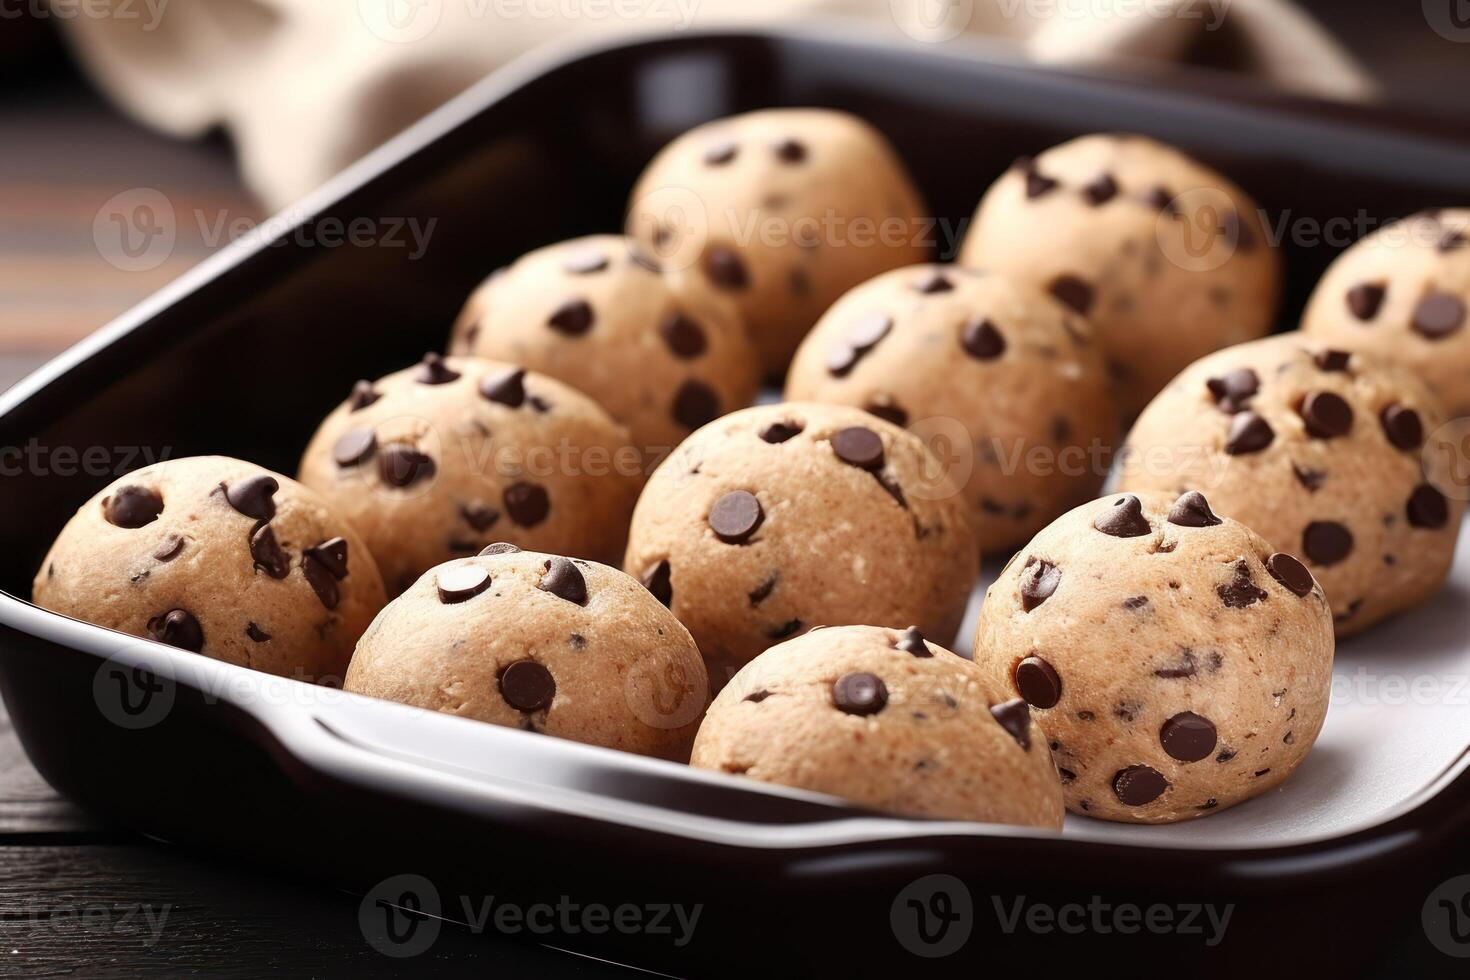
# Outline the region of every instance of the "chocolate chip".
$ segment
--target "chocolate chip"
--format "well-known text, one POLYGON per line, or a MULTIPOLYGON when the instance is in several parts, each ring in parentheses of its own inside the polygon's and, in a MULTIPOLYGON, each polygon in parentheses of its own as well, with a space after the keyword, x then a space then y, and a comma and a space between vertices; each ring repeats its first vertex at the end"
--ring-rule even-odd
POLYGON ((991 714, 1006 732, 1025 750, 1029 751, 1031 742, 1030 737, 1031 716, 1029 707, 1025 700, 1018 698, 989 707, 991 714))
POLYGON ((279 484, 276 479, 268 475, 261 474, 226 485, 225 496, 230 505, 238 512, 246 516, 263 521, 270 521, 275 515, 275 503, 272 496, 279 490, 279 484))
POLYGON ((1110 200, 1117 195, 1119 189, 1117 183, 1109 173, 1103 173, 1083 187, 1083 194, 1091 206, 1099 206, 1110 200))
POLYGON ((354 385, 348 400, 349 411, 355 412, 371 406, 382 397, 374 388, 371 382, 364 380, 359 380, 354 385))
POLYGON ((450 368, 440 355, 430 352, 425 355, 415 378, 418 383, 430 385, 439 385, 449 383, 458 379, 462 375, 450 368))
POLYGON ((1293 556, 1283 553, 1277 553, 1270 556, 1266 562, 1267 569, 1274 579, 1298 597, 1304 597, 1312 593, 1315 584, 1313 577, 1303 564, 1293 556))
POLYGON ((779 444, 789 440, 803 431, 803 425, 797 422, 779 421, 768 424, 760 431, 759 436, 763 441, 772 444, 779 444))
POLYGON ((1362 321, 1368 321, 1374 318, 1380 309, 1386 293, 1386 288, 1383 284, 1371 283, 1359 283, 1350 288, 1346 295, 1346 303, 1353 316, 1362 321))
POLYGON ((969 355, 979 360, 992 360, 1002 355, 1007 345, 1004 337, 996 327, 985 317, 976 317, 964 325, 962 335, 962 346, 969 355))
POLYGON ((513 368, 487 376, 481 380, 478 389, 481 395, 488 400, 513 408, 518 408, 524 403, 526 396, 524 385, 525 369, 513 368))
POLYGON ((887 336, 893 325, 892 319, 882 312, 874 312, 861 317, 848 327, 841 340, 837 341, 828 351, 826 362, 828 372, 834 376, 843 377, 870 351, 887 336))
POLYGON ((880 402, 874 401, 864 405, 864 410, 874 416, 899 427, 906 427, 908 420, 908 413, 900 406, 891 402, 880 402))
POLYGON ((1449 231, 1444 235, 1436 246, 1436 250, 1440 253, 1445 254, 1464 247, 1470 242, 1460 231, 1449 231))
POLYGON ((1025 192, 1028 199, 1035 199, 1055 189, 1058 185, 1057 181, 1040 173, 1033 161, 1028 161, 1025 173, 1025 192))
POLYGON ((436 588, 440 602, 446 604, 455 604, 464 602, 486 591, 491 583, 491 577, 488 572, 474 564, 467 563, 442 567, 435 574, 436 588))
POLYGON ((1330 349, 1324 349, 1314 353, 1313 358, 1315 364, 1322 371, 1332 373, 1342 373, 1347 371, 1351 360, 1351 354, 1345 351, 1330 349))
POLYGON ((1100 513, 1093 523, 1095 529, 1111 536, 1123 538, 1142 536, 1152 533, 1152 527, 1143 513, 1141 500, 1136 495, 1128 494, 1118 498, 1111 507, 1100 513))
POLYGON ((716 247, 705 251, 703 265, 706 275, 714 285, 723 289, 733 291, 745 289, 749 283, 748 273, 740 257, 732 250, 722 247, 716 247))
POLYGON ((1407 505, 1407 514, 1409 522, 1414 527, 1424 529, 1440 529, 1448 523, 1449 511, 1447 500, 1441 492, 1429 484, 1421 484, 1412 492, 1407 505))
POLYGON ((568 336, 578 336, 586 333, 593 326, 594 316, 592 308, 585 300, 574 298, 564 302, 548 317, 548 325, 558 332, 568 336))
POLYGON ((1045 709, 1053 707, 1059 702, 1062 691, 1062 683, 1058 673, 1046 659, 1035 656, 1029 656, 1020 661, 1014 669, 1013 677, 1017 690, 1028 703, 1035 707, 1045 709))
POLYGON ((725 493, 712 506, 708 516, 708 524, 719 539, 728 544, 744 544, 763 522, 764 514, 758 499, 752 494, 742 489, 725 493))
POLYGON ((882 679, 873 674, 865 672, 856 672, 843 675, 831 685, 834 705, 844 713, 861 716, 873 715, 881 711, 887 704, 888 692, 882 679))
POLYGON ((805 270, 798 268, 794 268, 789 272, 788 285, 791 295, 802 297, 809 295, 811 291, 811 285, 810 278, 805 270))
POLYGON ((320 564, 323 569, 335 579, 339 581, 346 578, 348 574, 348 544, 343 537, 334 537, 304 551, 303 562, 308 558, 320 564))
POLYGON ((553 702, 556 689, 555 680, 547 667, 532 660, 521 660, 511 664, 502 671, 499 680, 500 694, 510 706, 522 712, 534 712, 548 708, 553 702))
POLYGON ((911 626, 902 633, 895 645, 896 649, 920 658, 929 658, 933 656, 920 630, 915 626, 911 626))
POLYGON ((1458 331, 1464 324, 1466 313, 1464 302, 1457 296, 1446 293, 1430 293, 1421 299, 1414 312, 1411 325, 1415 331, 1430 340, 1440 340, 1458 331))
POLYGON ((420 480, 432 477, 436 471, 436 465, 431 457, 409 445, 395 442, 383 448, 378 457, 379 462, 378 469, 381 480, 390 486, 401 488, 407 487, 420 480))
POLYGON ((1144 194, 1144 200, 1153 207, 1162 212, 1172 216, 1178 214, 1178 208, 1174 201, 1174 194, 1170 189, 1162 185, 1157 185, 1144 194))
POLYGON ((1217 594, 1227 608, 1244 608, 1268 598, 1268 594, 1254 584, 1250 565, 1244 558, 1235 563, 1232 580, 1216 587, 1217 594))
POLYGON ((1231 414, 1237 413, 1245 409, 1249 400, 1259 392, 1260 380, 1255 371, 1249 368, 1240 368, 1231 371, 1221 377, 1208 379, 1206 385, 1216 404, 1221 410, 1231 414))
POLYGON ((278 580, 286 578, 289 573, 290 563, 289 557, 279 544, 270 524, 262 524, 256 529, 249 542, 249 548, 255 567, 263 571, 270 577, 278 580))
POLYGON ((672 408, 672 416, 678 423, 691 430, 697 429, 718 417, 720 413, 720 403, 718 394, 708 385, 695 379, 689 379, 684 382, 676 392, 672 408))
POLYGON ((761 703, 773 694, 768 690, 762 689, 745 696, 742 700, 746 702, 757 703, 761 703))
POLYGON ((592 247, 580 247, 565 257, 562 266, 564 271, 573 275, 583 275, 596 273, 605 270, 609 264, 607 256, 599 249, 592 247))
POLYGON ((147 624, 147 628, 152 639, 174 647, 197 653, 201 650, 204 643, 204 637, 201 625, 191 613, 182 609, 174 609, 161 616, 150 618, 147 624))
POLYGON ((675 356, 685 359, 695 358, 703 354, 707 348, 706 336, 701 326, 677 310, 673 311, 662 320, 659 326, 659 332, 666 345, 675 356))
POLYGON ((167 562, 172 560, 180 554, 184 547, 185 541, 181 536, 170 534, 160 541, 152 553, 155 560, 162 562, 167 562))
POLYGON ((532 527, 540 523, 548 516, 550 508, 549 496, 544 488, 538 485, 526 482, 517 482, 506 488, 502 495, 504 509, 514 523, 523 527, 532 527))
POLYGON ((911 288, 921 294, 929 295, 953 291, 953 282, 941 270, 931 269, 910 284, 911 288))
POLYGON ((804 624, 802 620, 797 618, 778 625, 767 630, 766 634, 768 638, 775 640, 784 640, 794 635, 801 630, 804 624))
POLYGON ((1274 431, 1264 418, 1251 411, 1243 411, 1233 416, 1225 444, 1226 453, 1232 455, 1250 454, 1266 449, 1274 441, 1274 431))
POLYGON ((1312 392, 1307 395, 1298 410, 1310 435, 1325 439, 1343 436, 1351 430, 1353 421, 1353 411, 1348 402, 1340 396, 1331 392, 1312 392))
POLYGON ((1186 711, 1175 715, 1166 720, 1160 730, 1160 742, 1166 754, 1180 762, 1196 762, 1208 757, 1214 750, 1217 743, 1217 730, 1211 721, 1195 713, 1186 711))
POLYGON ((335 441, 333 448, 333 458, 338 466, 344 468, 355 466, 372 456, 376 448, 376 439, 372 429, 364 428, 350 429, 335 441))
POLYGON ((731 140, 727 140, 712 145, 706 148, 703 154, 703 160, 706 165, 713 166, 722 166, 731 162, 737 157, 739 148, 737 143, 731 140))
POLYGON ((1384 433, 1391 444, 1400 450, 1414 450, 1419 448, 1425 438, 1422 422, 1418 413, 1411 409, 1395 403, 1385 407, 1380 414, 1380 420, 1384 433))
POLYGON ((662 267, 660 262, 637 245, 630 242, 627 247, 628 257, 632 266, 652 274, 662 274, 662 267))
POLYGON ((1340 523, 1329 521, 1319 521, 1308 524, 1303 533, 1303 552, 1311 563, 1321 566, 1333 565, 1347 557, 1352 550, 1354 542, 1353 536, 1347 528, 1340 523))
POLYGON ((1141 806, 1153 801, 1163 794, 1170 786, 1164 776, 1154 769, 1145 765, 1135 765, 1124 769, 1115 774, 1113 781, 1113 790, 1119 801, 1128 806, 1141 806))
POLYGON ((110 524, 127 529, 138 529, 156 520, 163 509, 165 503, 160 493, 154 489, 133 485, 128 485, 120 488, 105 500, 103 505, 104 515, 110 524))
POLYGON ((257 643, 267 642, 271 639, 271 635, 262 630, 255 622, 248 622, 245 631, 248 638, 257 643))
POLYGON ((793 164, 804 162, 807 157, 807 147, 798 140, 787 138, 774 144, 773 150, 777 158, 784 163, 793 164))
POLYGON ((1238 212, 1230 211, 1225 214, 1222 223, 1222 227, 1226 242, 1243 253, 1253 252, 1257 244, 1255 235, 1249 224, 1244 221, 1238 212))
POLYGON ((1060 302, 1081 314, 1086 315, 1093 304, 1095 294, 1092 286, 1084 280, 1078 277, 1064 274, 1052 280, 1048 287, 1049 292, 1060 302))
POLYGON ((1213 513, 1205 496, 1198 491, 1188 491, 1175 502, 1168 516, 1169 523, 1188 528, 1202 528, 1222 524, 1221 519, 1213 513))
POLYGON ((1124 608, 1131 610, 1137 610, 1142 609, 1148 606, 1150 602, 1149 598, 1144 595, 1140 595, 1127 598, 1122 604, 1124 608))
POLYGON ((673 591, 671 581, 671 566, 667 560, 661 560, 645 569, 641 577, 641 581, 645 588, 663 605, 671 608, 673 591))
POLYGON ((506 542, 497 542, 489 545, 482 549, 479 553, 480 556, 490 556, 519 553, 521 549, 513 544, 506 542))
POLYGON ((770 596, 778 582, 779 574, 774 572, 754 589, 748 592, 748 599, 752 607, 757 606, 770 596))
POLYGON ((1060 584, 1061 570, 1051 562, 1034 558, 1028 560, 1021 573, 1019 590, 1023 611, 1030 612, 1053 595, 1060 584))
POLYGON ((500 515, 498 510, 481 504, 460 504, 459 511, 461 518, 476 531, 482 533, 486 531, 496 523, 500 515))
POLYGON ((569 643, 573 649, 580 650, 585 649, 587 644, 586 638, 581 634, 574 632, 569 634, 569 643))
POLYGON ((881 438, 873 431, 864 427, 855 426, 842 429, 832 436, 831 445, 836 456, 845 463, 871 472, 883 468, 885 457, 884 448, 881 438))
POLYGON ((580 606, 586 606, 588 599, 585 578, 575 563, 565 557, 555 557, 547 560, 544 566, 545 571, 538 583, 539 589, 580 606))

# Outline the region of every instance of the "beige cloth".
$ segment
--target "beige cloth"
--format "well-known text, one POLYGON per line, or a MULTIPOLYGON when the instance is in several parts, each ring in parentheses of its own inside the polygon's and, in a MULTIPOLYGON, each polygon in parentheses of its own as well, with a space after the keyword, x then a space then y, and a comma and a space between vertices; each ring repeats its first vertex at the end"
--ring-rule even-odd
POLYGON ((1373 85, 1329 35, 1287 0, 111 0, 113 16, 59 17, 75 0, 56 0, 59 20, 65 25, 77 54, 100 84, 121 105, 144 122, 177 136, 196 136, 218 125, 232 134, 246 180, 267 205, 280 208, 499 65, 557 38, 595 41, 637 31, 678 31, 832 17, 865 21, 867 29, 909 43, 970 44, 978 34, 1009 40, 1037 62, 1071 66, 1116 66, 1134 60, 1200 59, 1257 73, 1271 82, 1301 93, 1351 99, 1371 98, 1373 85))

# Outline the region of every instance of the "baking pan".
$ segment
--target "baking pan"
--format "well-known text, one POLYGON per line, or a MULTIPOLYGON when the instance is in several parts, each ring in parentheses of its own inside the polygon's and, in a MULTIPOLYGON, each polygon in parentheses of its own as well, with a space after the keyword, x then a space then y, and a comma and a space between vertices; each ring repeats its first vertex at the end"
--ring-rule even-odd
MULTIPOLYGON (((1040 970, 1100 955, 1148 976, 1167 967, 1214 973, 1259 966, 1360 969, 1385 963, 1384 910, 1419 909, 1470 819, 1470 603, 1470 553, 1463 547, 1448 589, 1426 608, 1340 647, 1332 707, 1318 748, 1280 791, 1205 820, 1169 827, 1132 827, 1071 818, 1062 835, 1008 827, 901 819, 859 811, 827 798, 398 706, 251 672, 67 619, 29 605, 29 582, 51 539, 81 502, 120 472, 162 455, 230 454, 290 473, 314 426, 359 377, 377 377, 444 343, 453 314, 479 278, 527 249, 572 235, 618 228, 634 175, 664 141, 706 119, 765 106, 825 105, 860 113, 893 140, 931 202, 943 242, 1013 158, 1091 130, 1137 130, 1178 145, 1234 177, 1260 200, 1269 220, 1310 230, 1331 219, 1389 219, 1427 206, 1470 200, 1470 134, 1396 114, 1283 99, 1212 75, 1161 83, 1044 71, 1011 62, 984 47, 899 45, 834 31, 687 35, 523 60, 450 103, 287 212, 275 232, 236 243, 0 397, 0 446, 39 447, 41 461, 0 479, 0 685, 23 746, 46 779, 81 805, 163 839, 242 854, 361 894, 365 938, 391 955, 410 953, 435 929, 473 926, 486 898, 518 908, 645 908, 639 924, 557 918, 549 931, 500 927, 529 939, 672 974, 886 974, 895 969, 955 972, 1012 964, 1040 970), (355 246, 311 233, 362 216, 382 223, 433 221, 428 250, 355 246), (95 466, 61 466, 62 452, 91 450, 95 466), (673 906, 699 913, 691 932, 673 925, 673 906)), ((1341 244, 1298 235, 1282 243, 1289 274, 1282 326, 1291 324, 1316 277, 1341 244)))

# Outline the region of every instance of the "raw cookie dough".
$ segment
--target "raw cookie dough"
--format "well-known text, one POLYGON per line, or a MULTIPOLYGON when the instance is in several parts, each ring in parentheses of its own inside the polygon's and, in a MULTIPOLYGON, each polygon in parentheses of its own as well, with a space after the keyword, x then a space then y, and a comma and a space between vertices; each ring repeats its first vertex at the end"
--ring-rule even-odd
POLYGON ((83 505, 58 536, 33 582, 33 601, 41 607, 131 635, 153 639, 223 661, 309 682, 340 684, 355 643, 387 599, 378 570, 363 540, 318 494, 288 478, 241 460, 212 456, 171 460, 145 467, 115 481, 83 505))
POLYGON ((1158 494, 1113 495, 1079 507, 1053 523, 1017 554, 988 591, 977 628, 974 657, 996 682, 1027 699, 1050 742, 1069 810, 1122 822, 1172 822, 1211 814, 1277 787, 1306 756, 1320 730, 1328 705, 1334 647, 1331 615, 1320 587, 1300 562, 1272 548, 1242 524, 1218 517, 1198 492, 1180 498, 1158 494))
POLYGON ((582 560, 526 551, 498 542, 476 557, 455 560, 431 570, 385 608, 359 644, 345 683, 346 690, 464 717, 681 762, 685 761, 708 695, 705 667, 689 632, 637 582, 614 568, 582 560))
POLYGON ((971 524, 983 552, 1016 547, 1059 514, 1097 494, 1119 434, 1105 365, 1089 324, 1047 294, 1005 277, 952 266, 926 265, 885 273, 845 294, 819 322, 798 351, 787 380, 787 398, 857 406, 912 430, 927 441, 964 489, 971 524))
POLYGON ((668 268, 687 269, 735 300, 767 373, 780 374, 807 330, 834 300, 848 289, 884 271, 926 260, 934 230, 923 202, 893 149, 875 129, 852 115, 824 109, 773 109, 727 118, 697 127, 666 146, 647 167, 632 192, 627 231, 668 268))
POLYGON ((399 593, 430 568, 456 556, 473 555, 492 540, 505 539, 522 546, 606 561, 621 553, 629 516, 642 478, 642 457, 628 442, 627 432, 585 395, 560 382, 506 363, 474 358, 441 358, 431 354, 421 364, 371 383, 360 380, 347 401, 324 420, 304 454, 300 470, 302 482, 319 490, 363 534, 379 563, 391 595, 399 593))
POLYGON ((955 634, 979 568, 962 497, 918 438, 855 408, 789 402, 745 409, 693 433, 655 472, 636 505, 624 567, 673 610, 698 641, 717 687, 759 652, 814 625, 874 624, 901 628, 914 622, 928 635, 948 642, 955 634))
POLYGON ((1444 420, 1440 401, 1411 372, 1386 363, 1325 348, 1299 334, 1285 334, 1218 352, 1187 369, 1147 408, 1128 437, 1119 490, 1203 491, 1221 514, 1243 522, 1280 549, 1302 557, 1320 581, 1333 607, 1339 638, 1354 634, 1393 614, 1420 604, 1440 589, 1450 566, 1464 504, 1437 490, 1448 485, 1436 472, 1426 476, 1425 461, 1437 468, 1452 456, 1425 450, 1425 442, 1444 420))
POLYGON ((1027 704, 970 662, 923 638, 919 631, 851 626, 816 630, 771 648, 743 668, 713 702, 695 740, 692 765, 842 797, 863 806, 905 815, 1060 828, 1063 814, 1062 796, 1044 734, 1032 724, 1027 704))
POLYGON ((1431 210, 1389 225, 1364 238, 1343 253, 1324 274, 1307 305, 1301 329, 1313 339, 1328 346, 1378 355, 1404 364, 1439 391, 1452 417, 1470 416, 1470 282, 1470 209, 1431 210))
POLYGON ((990 187, 980 204, 960 256, 961 263, 1016 276, 1048 291, 1092 320, 1116 380, 1119 409, 1130 418, 1183 367, 1210 351, 1265 335, 1276 315, 1281 270, 1276 249, 1269 244, 1256 203, 1230 181, 1169 147, 1141 136, 1108 134, 1081 137, 1020 161, 990 187))
POLYGON ((455 325, 451 351, 507 361, 561 380, 592 397, 628 428, 637 447, 656 463, 691 431, 725 413, 748 405, 756 392, 759 372, 753 349, 731 301, 715 293, 698 275, 682 270, 662 272, 627 239, 609 234, 576 239, 536 250, 485 281, 473 295, 455 325))

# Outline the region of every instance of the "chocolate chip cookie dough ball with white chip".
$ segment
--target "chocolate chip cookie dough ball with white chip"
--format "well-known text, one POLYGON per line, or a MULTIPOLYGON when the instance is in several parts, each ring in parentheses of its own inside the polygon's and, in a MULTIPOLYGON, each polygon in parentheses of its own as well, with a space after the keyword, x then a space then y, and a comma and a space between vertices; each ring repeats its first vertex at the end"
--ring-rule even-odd
POLYGON ((627 524, 642 478, 642 457, 629 443, 627 432, 587 396, 558 381, 501 361, 427 355, 422 364, 373 382, 359 381, 350 398, 323 421, 304 454, 300 480, 323 494, 364 536, 378 561, 391 595, 402 591, 428 569, 453 557, 472 555, 494 540, 594 559, 616 558, 623 546, 627 524))
POLYGON ((639 579, 691 630, 718 686, 759 652, 812 626, 866 623, 900 628, 915 623, 928 637, 954 637, 979 568, 962 497, 919 438, 857 409, 805 402, 753 407, 725 417, 694 433, 653 473, 634 512, 624 569, 639 579))
POLYGON ((727 118, 695 128, 666 146, 647 167, 633 190, 626 230, 667 268, 686 269, 736 303, 767 373, 782 373, 805 332, 841 293, 881 272, 926 260, 933 229, 924 204, 894 150, 876 130, 855 116, 824 109, 773 109, 727 118))
POLYGON ((1341 637, 1352 635, 1389 616, 1422 603, 1441 588, 1450 567, 1464 504, 1437 489, 1448 485, 1437 472, 1426 472, 1426 462, 1436 467, 1455 457, 1426 449, 1425 443, 1444 420, 1440 401, 1410 371, 1369 358, 1321 347, 1299 334, 1285 334, 1219 352, 1189 367, 1147 408, 1128 437, 1119 485, 1120 490, 1203 491, 1221 514, 1241 521, 1279 548, 1301 556, 1327 591, 1341 637))
POLYGON ((1333 263, 1315 289, 1304 314, 1302 330, 1315 341, 1330 347, 1371 354, 1402 363, 1438 390, 1452 418, 1470 415, 1470 208, 1427 211, 1382 228, 1353 245, 1333 263))
POLYGON ((1122 822, 1162 823, 1209 815, 1279 786, 1312 748, 1326 714, 1334 653, 1333 620, 1321 588, 1297 558, 1278 552, 1242 524, 1217 516, 1206 497, 1194 491, 1178 498, 1166 494, 1113 495, 1076 508, 1044 530, 1015 556, 986 594, 976 633, 975 658, 993 680, 1031 704, 1037 724, 1049 738, 1069 810, 1122 822))
POLYGON ((121 477, 84 504, 58 536, 33 582, 34 603, 71 617, 234 664, 311 682, 340 684, 355 643, 387 599, 378 569, 359 535, 318 494, 292 480, 247 462, 223 457, 192 457, 157 463, 121 477))
POLYGON ((691 762, 694 766, 838 796, 864 806, 905 815, 1060 828, 1063 814, 1062 796, 1044 734, 1032 724, 1027 704, 970 662, 923 638, 921 631, 849 626, 816 630, 771 648, 744 667, 715 699, 698 733, 691 762))
POLYGON ((958 443, 953 475, 962 486, 980 549, 987 552, 1018 546, 1057 515, 1097 494, 1118 432, 1106 368, 1087 322, 1044 293, 1001 276, 958 267, 918 266, 886 273, 852 290, 835 304, 803 342, 789 372, 786 393, 790 399, 854 405, 902 426, 913 424, 938 438, 958 443))
POLYGON ((1180 369, 1209 352, 1266 335, 1274 323, 1280 283, 1279 258, 1269 243, 1255 202, 1233 183, 1172 148, 1138 135, 1086 135, 1021 161, 992 185, 981 201, 960 257, 960 262, 1018 278, 1046 290, 1093 322, 1116 382, 1118 405, 1125 417, 1133 417, 1180 369))
POLYGON ((692 431, 724 413, 747 406, 755 394, 759 372, 752 347, 732 303, 688 271, 662 271, 630 241, 618 236, 598 235, 573 240, 534 251, 486 281, 471 298, 455 327, 451 351, 511 362, 561 380, 593 398, 629 429, 635 444, 655 462, 692 431))
POLYGON ((456 560, 433 568, 384 609, 358 646, 345 685, 347 690, 477 720, 682 762, 686 760, 708 694, 705 667, 689 632, 636 581, 613 568, 582 560, 520 550, 506 543, 495 543, 478 556, 456 560))

